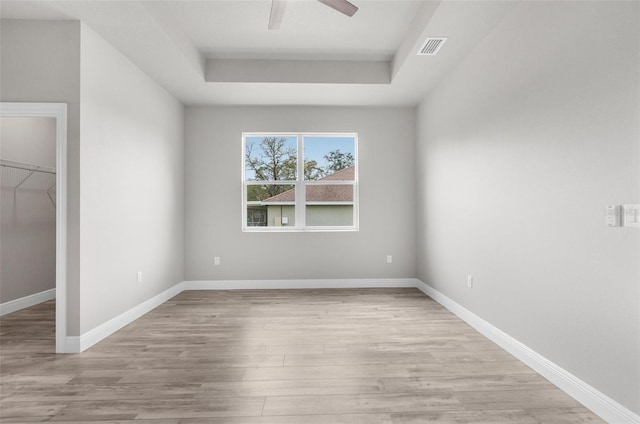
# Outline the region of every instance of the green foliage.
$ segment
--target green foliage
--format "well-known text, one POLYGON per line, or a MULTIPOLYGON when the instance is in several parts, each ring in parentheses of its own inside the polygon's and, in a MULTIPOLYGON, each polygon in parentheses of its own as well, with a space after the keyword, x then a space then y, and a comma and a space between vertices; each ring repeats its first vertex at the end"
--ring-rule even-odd
POLYGON ((264 186, 250 185, 247 188, 247 201, 260 201, 270 197, 264 186))
POLYGON ((309 160, 305 159, 304 168, 305 180, 309 181, 310 180, 317 180, 325 176, 326 174, 325 170, 321 167, 318 166, 317 161, 313 160, 309 160))
POLYGON ((329 163, 326 167, 325 171, 327 175, 349 167, 354 165, 355 160, 352 154, 348 152, 344 153, 339 150, 334 150, 329 152, 329 154, 324 156, 324 159, 329 163))
POLYGON ((290 190, 293 190, 295 186, 290 184, 285 185, 247 185, 247 201, 261 201, 290 190))

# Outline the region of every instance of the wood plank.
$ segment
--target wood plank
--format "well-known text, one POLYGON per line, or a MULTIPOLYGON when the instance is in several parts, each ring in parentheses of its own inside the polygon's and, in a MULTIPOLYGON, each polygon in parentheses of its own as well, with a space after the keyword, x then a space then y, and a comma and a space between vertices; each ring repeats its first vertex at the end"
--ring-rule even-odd
POLYGON ((415 377, 450 376, 470 376, 504 374, 525 374, 534 372, 523 364, 517 361, 495 363, 487 362, 479 362, 475 364, 462 363, 450 364, 394 364, 372 365, 344 365, 322 366, 276 367, 247 368, 243 380, 278 380, 301 379, 319 379, 385 377, 415 377))
POLYGON ((451 393, 445 392, 437 395, 413 394, 374 394, 340 395, 298 396, 267 397, 262 415, 283 415, 346 414, 386 412, 423 411, 453 410, 462 408, 459 402, 451 393))

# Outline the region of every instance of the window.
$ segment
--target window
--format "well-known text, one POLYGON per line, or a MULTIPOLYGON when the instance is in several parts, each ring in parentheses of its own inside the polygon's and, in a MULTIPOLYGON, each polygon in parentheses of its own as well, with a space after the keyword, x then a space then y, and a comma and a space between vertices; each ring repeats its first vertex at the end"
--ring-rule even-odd
POLYGON ((341 231, 358 229, 357 145, 357 134, 335 134, 243 133, 243 231, 341 231))

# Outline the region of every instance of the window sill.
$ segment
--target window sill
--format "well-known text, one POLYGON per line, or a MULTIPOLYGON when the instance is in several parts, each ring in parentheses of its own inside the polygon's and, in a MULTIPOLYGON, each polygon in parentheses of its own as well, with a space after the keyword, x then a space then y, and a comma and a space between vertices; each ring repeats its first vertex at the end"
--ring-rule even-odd
POLYGON ((299 233, 322 232, 358 232, 360 228, 356 227, 322 227, 300 228, 296 228, 292 227, 288 228, 274 227, 271 228, 267 227, 244 227, 241 232, 254 233, 299 233))

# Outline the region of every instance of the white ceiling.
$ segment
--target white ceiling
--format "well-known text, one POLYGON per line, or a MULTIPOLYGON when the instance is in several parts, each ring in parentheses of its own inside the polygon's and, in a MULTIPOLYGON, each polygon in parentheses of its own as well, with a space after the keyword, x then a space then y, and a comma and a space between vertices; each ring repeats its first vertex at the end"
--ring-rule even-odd
POLYGON ((0 17, 10 19, 74 19, 81 20, 108 41, 151 77, 186 104, 414 105, 420 102, 434 85, 447 75, 516 5, 518 1, 392 0, 351 0, 360 10, 350 18, 314 0, 289 0, 280 29, 274 32, 267 29, 271 0, 219 0, 111 1, 91 0, 55 1, 1 0, 0 17), (449 38, 437 56, 415 56, 426 36, 443 36, 449 38), (318 69, 335 69, 335 83, 329 83, 320 72, 309 72, 316 64, 318 69), (210 78, 216 68, 226 68, 223 78, 210 78), (376 78, 366 75, 369 68, 376 78))
POLYGON ((267 30, 271 1, 199 2, 167 2, 169 9, 187 36, 206 57, 225 57, 229 55, 245 58, 265 57, 270 58, 283 57, 288 59, 302 54, 311 58, 339 53, 344 58, 363 55, 389 60, 399 45, 412 18, 420 6, 420 2, 397 0, 393 2, 374 1, 361 6, 359 11, 351 18, 341 14, 317 1, 290 1, 287 5, 281 28, 275 32, 267 30))

